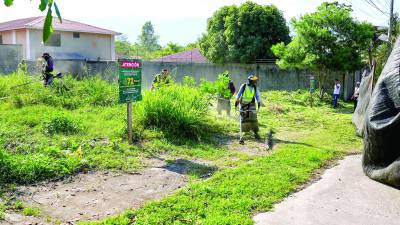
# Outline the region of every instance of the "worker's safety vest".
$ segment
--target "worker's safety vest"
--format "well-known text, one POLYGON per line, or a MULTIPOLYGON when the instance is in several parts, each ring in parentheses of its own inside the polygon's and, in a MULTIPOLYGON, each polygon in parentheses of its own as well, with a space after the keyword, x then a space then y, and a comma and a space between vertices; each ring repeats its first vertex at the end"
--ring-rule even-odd
POLYGON ((254 99, 256 91, 256 88, 254 87, 252 88, 252 92, 250 89, 246 83, 244 91, 242 95, 242 103, 247 104, 252 103, 254 99))
POLYGON ((162 87, 160 86, 166 85, 171 83, 171 77, 169 76, 165 77, 167 78, 162 78, 162 75, 161 74, 157 74, 156 77, 155 82, 153 84, 154 87, 157 88, 162 87))

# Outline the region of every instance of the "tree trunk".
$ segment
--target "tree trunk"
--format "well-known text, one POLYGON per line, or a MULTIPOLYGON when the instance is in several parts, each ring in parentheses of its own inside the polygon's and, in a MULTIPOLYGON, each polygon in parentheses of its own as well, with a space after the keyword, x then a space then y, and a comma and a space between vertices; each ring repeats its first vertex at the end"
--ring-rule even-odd
POLYGON ((325 89, 324 85, 326 81, 327 73, 326 71, 320 71, 316 72, 317 76, 316 75, 317 79, 319 88, 319 99, 322 100, 323 100, 323 98, 325 93, 325 89))

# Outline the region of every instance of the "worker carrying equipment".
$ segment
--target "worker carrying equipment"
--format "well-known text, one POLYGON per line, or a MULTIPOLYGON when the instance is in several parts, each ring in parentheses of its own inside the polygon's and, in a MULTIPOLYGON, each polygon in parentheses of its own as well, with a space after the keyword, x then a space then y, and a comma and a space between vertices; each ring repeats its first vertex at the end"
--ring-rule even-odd
POLYGON ((240 139, 239 143, 244 145, 244 132, 254 131, 255 140, 259 141, 260 137, 258 133, 259 132, 259 128, 257 116, 257 113, 261 105, 260 93, 257 87, 258 76, 254 75, 250 75, 247 80, 247 82, 240 87, 236 100, 235 105, 236 109, 240 104, 240 139), (256 108, 256 101, 258 105, 256 108))
POLYGON ((173 82, 173 80, 169 73, 168 69, 163 69, 160 74, 155 75, 152 85, 151 90, 155 90, 165 85, 172 84, 173 82))
POLYGON ((226 71, 226 72, 220 75, 218 79, 218 80, 223 82, 225 84, 226 82, 226 87, 222 87, 222 88, 223 89, 218 91, 217 105, 217 111, 220 116, 223 110, 226 110, 228 116, 232 115, 231 114, 231 99, 234 95, 236 91, 235 85, 234 84, 228 71, 226 71))
POLYGON ((43 64, 42 73, 42 78, 44 82, 44 86, 46 87, 53 84, 54 80, 54 78, 61 78, 63 77, 62 73, 59 73, 56 75, 53 74, 54 68, 54 63, 53 59, 50 55, 49 53, 43 53, 42 58, 45 60, 43 64))

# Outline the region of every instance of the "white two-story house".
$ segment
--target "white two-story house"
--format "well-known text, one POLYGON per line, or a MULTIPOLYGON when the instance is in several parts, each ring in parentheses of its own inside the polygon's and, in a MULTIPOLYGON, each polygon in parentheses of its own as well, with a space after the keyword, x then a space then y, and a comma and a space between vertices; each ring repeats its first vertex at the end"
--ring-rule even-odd
POLYGON ((54 32, 50 39, 45 43, 42 42, 42 31, 45 17, 34 17, 23 19, 0 23, 0 44, 21 45, 23 59, 28 60, 35 60, 41 57, 42 53, 47 52, 59 59, 79 59, 109 61, 116 60, 115 51, 115 36, 121 34, 117 32, 65 19, 60 23, 57 18, 53 18, 53 28, 54 32))

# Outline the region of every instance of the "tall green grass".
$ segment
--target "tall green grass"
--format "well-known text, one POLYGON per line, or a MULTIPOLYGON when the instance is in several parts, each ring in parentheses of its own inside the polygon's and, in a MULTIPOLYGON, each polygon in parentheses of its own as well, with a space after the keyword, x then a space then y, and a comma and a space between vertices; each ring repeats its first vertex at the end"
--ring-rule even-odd
POLYGON ((199 139, 211 129, 207 119, 210 107, 210 99, 196 88, 185 85, 174 84, 174 85, 164 87, 156 91, 149 91, 144 93, 144 97, 142 102, 138 104, 140 123, 147 128, 158 128, 166 132, 166 134, 181 138, 183 137, 191 139, 199 139))
MULTIPOLYGON (((128 145, 126 139, 126 112, 125 106, 117 104, 118 96, 118 86, 114 83, 109 83, 97 77, 86 78, 82 80, 77 80, 70 76, 55 81, 54 85, 46 88, 39 82, 37 77, 28 76, 24 73, 17 73, 0 77, 0 94, 3 98, 0 101, 0 184, 11 183, 18 183, 22 184, 31 183, 54 177, 64 176, 80 171, 84 168, 95 169, 105 169, 134 170, 141 166, 140 158, 142 154, 149 154, 147 146, 141 147, 128 145)), ((174 142, 181 140, 198 141, 213 126, 208 118, 209 106, 209 99, 196 88, 185 85, 174 85, 160 89, 155 92, 145 91, 143 101, 135 104, 134 129, 137 138, 149 145, 160 140, 169 145, 172 149, 176 149, 174 142)), ((200 151, 206 151, 203 147, 200 151)))
POLYGON ((6 100, 17 108, 21 108, 25 106, 42 104, 55 107, 62 107, 68 109, 75 109, 89 105, 94 106, 108 106, 117 104, 118 86, 114 83, 109 83, 97 77, 86 78, 80 81, 76 80, 72 76, 68 75, 61 79, 56 79, 52 87, 44 88, 39 76, 29 76, 22 73, 14 73, 14 74, 0 77, 0 98, 4 98, 3 101, 6 100))

